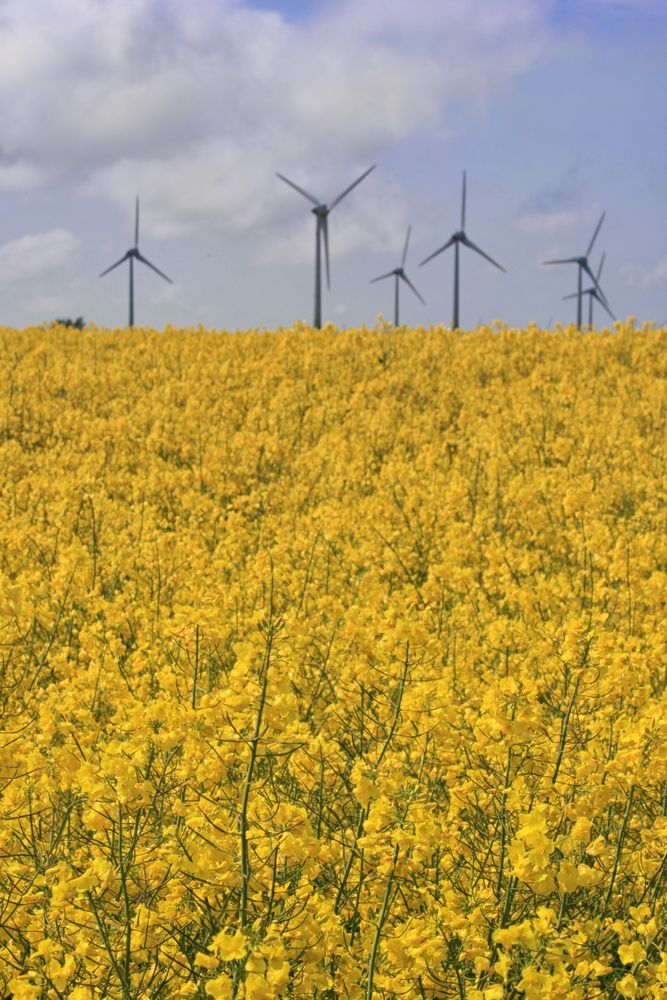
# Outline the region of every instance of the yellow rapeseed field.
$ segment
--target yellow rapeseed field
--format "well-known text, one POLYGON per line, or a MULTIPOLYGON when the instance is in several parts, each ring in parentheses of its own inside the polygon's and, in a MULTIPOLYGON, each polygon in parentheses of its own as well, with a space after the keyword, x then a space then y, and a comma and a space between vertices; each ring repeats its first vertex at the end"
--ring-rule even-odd
POLYGON ((667 329, 622 325, 603 333, 485 328, 457 335, 444 329, 256 332, 0 330, 0 995, 18 1000, 168 998, 480 1000, 667 996, 667 634, 666 378, 667 329))

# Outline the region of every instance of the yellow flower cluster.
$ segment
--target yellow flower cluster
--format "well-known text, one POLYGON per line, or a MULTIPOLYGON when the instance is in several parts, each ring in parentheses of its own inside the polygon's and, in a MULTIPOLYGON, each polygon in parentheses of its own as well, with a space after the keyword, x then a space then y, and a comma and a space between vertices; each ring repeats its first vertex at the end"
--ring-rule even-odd
POLYGON ((0 345, 0 994, 18 1000, 168 998, 477 1000, 667 996, 667 634, 667 516, 665 464, 667 329, 620 325, 602 334, 481 327, 477 332, 307 329, 225 335, 198 331, 1 330, 0 345))

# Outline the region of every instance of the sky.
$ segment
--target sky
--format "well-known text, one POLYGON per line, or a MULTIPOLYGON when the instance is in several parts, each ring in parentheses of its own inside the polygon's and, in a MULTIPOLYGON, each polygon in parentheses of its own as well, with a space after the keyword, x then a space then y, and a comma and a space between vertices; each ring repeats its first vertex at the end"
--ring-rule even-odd
MULTIPOLYGON (((399 264, 409 224, 412 230, 405 272, 426 301, 425 306, 404 285, 400 320, 410 325, 451 324, 453 259, 451 250, 420 266, 459 226, 462 171, 467 171, 467 235, 506 269, 505 274, 466 249, 461 257, 461 326, 500 320, 512 325, 568 323, 575 319, 576 266, 543 266, 543 260, 584 254, 603 210, 606 215, 590 259, 595 271, 606 253, 600 284, 616 316, 667 324, 667 0, 321 0, 0 0, 0 298, 3 325, 22 327, 78 315, 103 328, 127 323, 127 266, 98 277, 132 245, 135 196, 141 198, 140 251, 174 281, 172 285, 139 264, 135 273, 137 325, 235 329, 279 327, 313 319, 315 221, 307 201, 275 176, 278 171, 328 203, 374 163, 377 168, 330 213, 331 289, 324 292, 323 319, 345 328, 393 317, 393 281, 370 282, 399 264)), ((602 325, 609 319, 599 306, 594 319, 602 325)))

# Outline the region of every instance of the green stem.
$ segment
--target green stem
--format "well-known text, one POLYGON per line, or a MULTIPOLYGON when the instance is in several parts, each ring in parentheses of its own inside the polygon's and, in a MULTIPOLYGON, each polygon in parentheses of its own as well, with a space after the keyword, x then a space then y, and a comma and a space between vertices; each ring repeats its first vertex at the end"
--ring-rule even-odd
POLYGON ((372 1000, 376 960, 383 927, 389 912, 390 898, 393 881, 399 850, 398 843, 395 847, 391 869, 388 876, 381 911, 376 926, 369 959, 367 988, 366 995, 366 1000, 372 1000))
POLYGON ((604 905, 601 916, 601 919, 605 917, 610 902, 614 887, 625 837, 634 794, 634 786, 631 786, 628 797, 617 844, 609 887, 605 899, 604 905))
POLYGON ((570 719, 574 704, 578 691, 580 680, 578 676, 574 689, 569 701, 562 723, 557 758, 553 775, 551 781, 553 785, 557 778, 562 763, 569 724, 570 719))
POLYGON ((259 742, 264 708, 266 701, 269 666, 273 640, 273 630, 269 624, 266 639, 266 643, 263 667, 262 683, 253 736, 250 741, 250 755, 247 767, 241 803, 240 818, 241 869, 242 875, 240 915, 241 928, 245 928, 247 924, 248 891, 251 873, 250 868, 247 833, 248 827, 248 810, 249 798, 259 742))

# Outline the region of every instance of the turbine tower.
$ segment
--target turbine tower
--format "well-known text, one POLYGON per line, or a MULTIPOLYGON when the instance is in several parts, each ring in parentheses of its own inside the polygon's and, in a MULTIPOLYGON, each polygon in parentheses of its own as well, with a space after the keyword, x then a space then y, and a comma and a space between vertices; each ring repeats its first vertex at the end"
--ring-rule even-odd
POLYGON ((139 230, 139 199, 137 195, 135 203, 135 219, 134 244, 121 258, 100 274, 100 277, 104 276, 126 261, 129 261, 129 328, 134 327, 134 260, 139 261, 154 271, 168 283, 173 284, 172 280, 141 254, 138 248, 139 230))
POLYGON ((574 257, 545 261, 544 265, 577 263, 578 267, 578 288, 575 294, 577 299, 577 328, 581 330, 582 320, 583 292, 583 276, 584 272, 590 277, 603 305, 607 308, 606 299, 590 266, 588 259, 607 212, 603 211, 589 244, 585 255, 574 257))
MULTIPOLYGON (((595 277, 596 285, 584 290, 582 294, 588 296, 588 325, 591 329, 593 325, 593 299, 597 300, 613 320, 617 319, 610 308, 605 296, 601 292, 599 282, 601 274, 605 261, 606 253, 603 253, 597 273, 595 277)), ((572 299, 578 297, 578 291, 563 297, 564 300, 572 299)))
POLYGON ((321 328, 322 322, 322 249, 323 244, 327 279, 327 288, 330 288, 330 271, 328 225, 328 217, 330 213, 376 166, 373 165, 339 195, 328 205, 308 192, 280 173, 276 173, 278 177, 308 200, 315 206, 312 211, 316 218, 315 245, 315 282, 314 305, 314 328, 321 328))
POLYGON ((395 327, 399 327, 399 291, 400 281, 404 281, 409 287, 421 302, 425 305, 425 301, 406 275, 404 270, 411 232, 411 226, 409 226, 407 232, 403 253, 400 266, 389 272, 372 279, 370 283, 374 283, 393 276, 395 278, 394 301, 394 323, 395 327))
POLYGON ((460 230, 456 231, 445 244, 431 254, 420 263, 421 266, 454 245, 454 287, 453 318, 452 329, 459 329, 459 304, 460 300, 459 279, 459 247, 462 245, 476 252, 501 271, 506 272, 504 268, 469 239, 465 231, 466 213, 466 173, 464 170, 463 175, 461 210, 461 223, 460 230))

